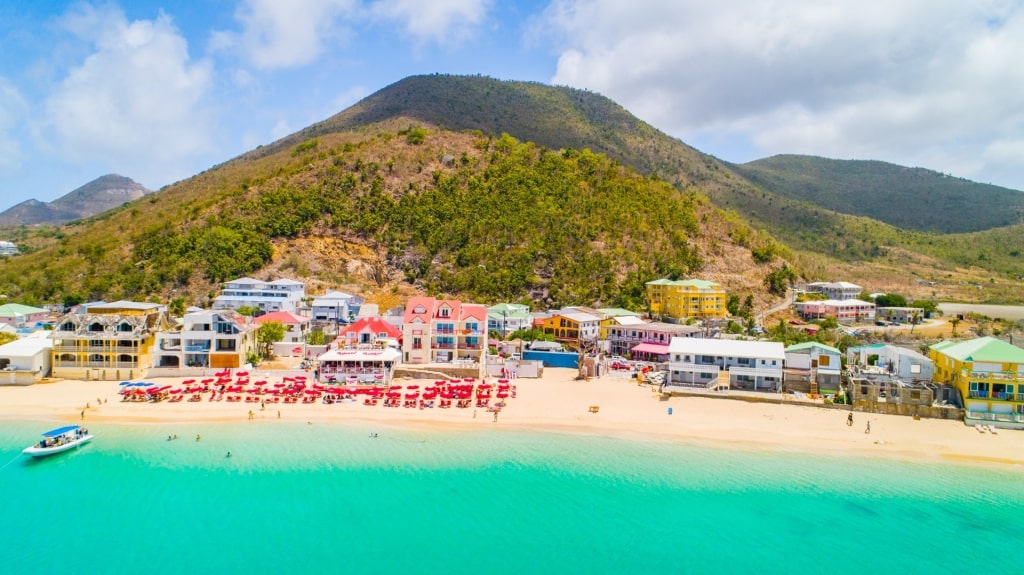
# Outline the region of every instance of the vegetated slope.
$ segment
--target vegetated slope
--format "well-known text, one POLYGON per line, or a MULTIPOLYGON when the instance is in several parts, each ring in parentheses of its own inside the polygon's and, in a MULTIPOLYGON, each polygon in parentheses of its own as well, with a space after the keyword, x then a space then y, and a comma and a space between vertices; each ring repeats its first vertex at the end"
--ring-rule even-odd
MULTIPOLYGON (((384 291, 411 288, 421 292, 456 295, 480 301, 530 300, 552 305, 601 303, 643 309, 643 282, 662 276, 678 277, 695 273, 720 281, 739 294, 761 294, 763 275, 780 264, 777 256, 786 253, 770 239, 714 208, 701 194, 681 192, 658 180, 643 177, 602 155, 577 150, 552 151, 505 136, 498 138, 419 127, 397 135, 381 123, 362 134, 328 134, 270 154, 230 162, 133 203, 112 216, 72 229, 55 245, 37 250, 32 261, 19 257, 0 264, 1 290, 23 300, 187 297, 192 303, 205 304, 219 282, 273 268, 310 282, 384 291)), ((406 126, 411 120, 403 117, 394 122, 406 126)))
POLYGON ((838 160, 802 155, 779 155, 743 164, 730 164, 731 168, 757 185, 775 194, 807 202, 845 214, 869 217, 900 228, 941 233, 958 233, 978 231, 1021 223, 1024 216, 1024 193, 1014 190, 953 177, 927 169, 906 167, 880 161, 838 160))
POLYGON ((56 225, 82 218, 90 217, 120 206, 127 202, 137 199, 152 192, 130 178, 114 174, 108 174, 91 181, 49 203, 32 200, 27 200, 0 213, 0 226, 37 225, 56 225))
MULTIPOLYGON (((934 234, 923 234, 863 216, 844 214, 825 205, 776 193, 755 184, 718 159, 702 153, 644 123, 611 100, 593 92, 536 83, 504 81, 478 76, 433 75, 408 77, 373 94, 348 109, 324 121, 249 154, 250 158, 279 151, 314 136, 350 130, 366 130, 373 122, 406 118, 459 130, 477 130, 486 134, 508 133, 521 141, 532 141, 553 149, 571 148, 597 150, 645 175, 653 175, 684 191, 695 190, 711 198, 718 207, 733 211, 756 228, 763 229, 795 250, 806 250, 848 262, 868 262, 888 255, 887 246, 921 251, 950 267, 971 262, 1001 274, 1015 275, 1024 272, 1024 260, 1012 258, 977 259, 939 245, 934 234)), ((1024 248, 1024 238, 1011 238, 1007 252, 1024 248)), ((882 203, 894 204, 900 200, 892 199, 882 203)))

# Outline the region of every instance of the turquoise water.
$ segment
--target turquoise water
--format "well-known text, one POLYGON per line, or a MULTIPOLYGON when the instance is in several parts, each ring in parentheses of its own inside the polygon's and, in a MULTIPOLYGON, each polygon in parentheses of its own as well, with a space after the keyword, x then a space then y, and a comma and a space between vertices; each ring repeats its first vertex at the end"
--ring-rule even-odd
POLYGON ((338 424, 293 425, 287 423, 91 426, 98 439, 75 451, 38 461, 18 455, 48 424, 0 423, 0 481, 5 496, 0 511, 0 565, 5 573, 559 573, 948 573, 979 569, 987 573, 1020 573, 1024 569, 1013 550, 1024 547, 1024 469, 996 469, 772 452, 753 452, 611 438, 489 430, 466 433, 378 427, 376 440, 363 428, 338 424))

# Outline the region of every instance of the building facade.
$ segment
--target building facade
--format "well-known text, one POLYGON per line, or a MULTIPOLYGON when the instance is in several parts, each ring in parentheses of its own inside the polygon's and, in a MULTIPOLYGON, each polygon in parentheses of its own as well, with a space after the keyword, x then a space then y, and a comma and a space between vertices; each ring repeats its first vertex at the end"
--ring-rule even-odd
POLYGON ((487 349, 487 308, 481 304, 465 303, 458 300, 441 300, 431 297, 414 297, 406 305, 402 327, 402 362, 410 364, 437 363, 447 363, 455 361, 480 361, 487 349))
POLYGON ((256 324, 232 310, 198 310, 186 313, 179 328, 158 333, 153 353, 153 367, 168 369, 213 368, 238 368, 248 363, 248 359, 258 348, 256 324))
POLYGON ((829 318, 834 318, 840 323, 851 323, 863 321, 874 321, 876 314, 875 304, 857 299, 843 300, 815 300, 794 303, 795 312, 802 318, 806 320, 813 320, 829 318))
POLYGON ((511 303, 501 303, 488 308, 488 317, 487 328, 489 332, 499 332, 504 338, 510 334, 522 330, 529 330, 532 326, 532 319, 529 306, 511 303))
POLYGON ((810 293, 820 293, 833 300, 844 300, 857 299, 864 290, 861 286, 848 282, 814 282, 806 285, 804 290, 810 293))
POLYGON ((111 303, 96 303, 79 307, 77 312, 67 314, 60 318, 50 336, 53 341, 52 372, 54 377, 69 379, 94 380, 118 380, 144 377, 151 366, 156 334, 169 328, 165 306, 153 303, 119 301, 111 303))
POLYGON ((807 389, 797 390, 812 393, 835 393, 841 388, 841 364, 842 354, 837 348, 816 342, 805 342, 785 348, 785 368, 787 384, 795 377, 800 381, 806 380, 809 385, 807 389))
POLYGON ((49 311, 45 309, 14 303, 9 304, 0 305, 0 322, 18 328, 34 327, 38 322, 44 322, 49 315, 49 311))
POLYGON ((783 380, 783 371, 785 356, 783 344, 778 342, 751 341, 674 337, 669 344, 669 376, 665 383, 666 390, 674 386, 683 387, 712 389, 727 388, 768 391, 779 391, 783 380))
POLYGON ((578 350, 581 345, 595 343, 599 340, 602 318, 596 315, 572 310, 553 311, 549 316, 539 320, 540 328, 544 334, 553 335, 556 341, 578 350))
POLYGON ((646 294, 651 314, 677 319, 690 318, 725 318, 727 314, 726 302, 727 294, 721 286, 714 282, 696 279, 675 281, 667 279, 660 279, 646 283, 646 294))
POLYGON ((626 325, 614 326, 609 329, 608 337, 610 353, 639 360, 664 361, 668 360, 669 348, 672 338, 698 338, 703 337, 703 329, 697 326, 663 323, 665 322, 652 322, 633 325, 626 325))
POLYGON ((380 317, 361 317, 353 323, 341 329, 335 341, 339 348, 355 348, 360 347, 381 348, 393 343, 400 344, 402 339, 402 332, 400 328, 380 317))
POLYGON ((305 294, 305 284, 287 278, 266 282, 247 277, 243 277, 225 283, 220 294, 213 300, 213 309, 229 309, 236 310, 243 307, 254 308, 257 312, 266 313, 276 311, 282 311, 297 313, 305 294))
POLYGON ((311 306, 311 316, 314 321, 323 321, 339 323, 346 323, 354 320, 360 308, 364 301, 361 297, 337 291, 329 291, 324 294, 313 298, 311 306))
POLYGON ((1024 349, 992 337, 983 337, 965 341, 943 341, 929 347, 929 357, 933 360, 935 368, 934 381, 955 386, 963 397, 968 420, 978 420, 1008 427, 1024 427, 1024 353, 1024 349))

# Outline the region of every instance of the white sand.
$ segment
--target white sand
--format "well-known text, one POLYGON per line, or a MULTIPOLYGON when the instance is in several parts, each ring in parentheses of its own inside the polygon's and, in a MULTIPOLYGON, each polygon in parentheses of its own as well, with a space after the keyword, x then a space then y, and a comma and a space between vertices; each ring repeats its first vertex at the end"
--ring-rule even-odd
MULTIPOLYGON (((352 421, 423 428, 484 426, 514 429, 624 436, 744 448, 879 455, 926 460, 952 460, 982 464, 1024 465, 1024 431, 1001 430, 997 435, 982 434, 960 422, 854 412, 854 426, 846 426, 847 411, 796 404, 768 404, 716 398, 676 397, 664 402, 652 389, 623 378, 575 381, 576 370, 546 369, 544 379, 517 379, 517 398, 508 400, 496 423, 484 409, 421 409, 373 407, 358 403, 269 405, 262 412, 258 403, 209 402, 205 393, 201 402, 122 403, 117 382, 62 381, 23 387, 0 387, 0 419, 78 422, 84 409, 86 423, 182 423, 200 421, 248 421, 248 411, 253 410, 255 424, 280 421, 352 421), (864 433, 867 420, 871 421, 871 434, 864 433), (589 413, 589 406, 599 406, 598 413, 589 413)), ((183 378, 158 378, 148 380, 161 385, 178 385, 183 378)), ((398 385, 431 383, 399 379, 398 385)))

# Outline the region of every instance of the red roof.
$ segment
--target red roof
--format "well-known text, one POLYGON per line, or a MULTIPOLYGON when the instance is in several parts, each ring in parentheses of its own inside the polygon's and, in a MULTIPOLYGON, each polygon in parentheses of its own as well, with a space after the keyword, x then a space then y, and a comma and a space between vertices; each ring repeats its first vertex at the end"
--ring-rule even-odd
POLYGON ((301 324, 310 322, 310 318, 284 311, 276 311, 267 313, 259 317, 255 318, 254 322, 259 323, 276 322, 287 325, 301 324))
POLYGON ((398 339, 402 338, 402 333, 399 328, 380 317, 364 317, 356 320, 355 322, 341 330, 339 337, 349 339, 357 338, 359 334, 369 333, 378 338, 380 333, 385 333, 387 337, 398 339))

